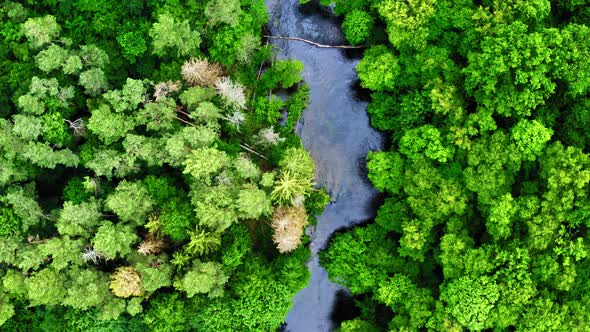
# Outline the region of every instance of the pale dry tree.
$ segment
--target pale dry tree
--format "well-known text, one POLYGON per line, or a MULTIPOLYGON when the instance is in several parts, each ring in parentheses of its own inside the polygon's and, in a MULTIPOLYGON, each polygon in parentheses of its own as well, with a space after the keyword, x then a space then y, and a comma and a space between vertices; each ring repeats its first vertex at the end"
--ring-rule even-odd
POLYGON ((207 59, 202 59, 194 58, 184 63, 181 70, 182 78, 188 83, 193 86, 214 86, 223 72, 223 71, 220 65, 216 63, 209 63, 207 59))
POLYGON ((238 131, 241 124, 243 124, 245 120, 246 119, 244 114, 243 113, 239 111, 235 111, 229 116, 223 118, 225 119, 232 124, 237 127, 238 131))
POLYGON ((293 206, 289 207, 281 207, 275 208, 273 215, 273 220, 271 225, 274 231, 273 240, 275 242, 280 253, 286 253, 294 250, 300 245, 304 229, 308 222, 308 218, 304 207, 300 206, 293 206))
POLYGON ((238 108, 245 109, 246 99, 243 86, 241 84, 234 82, 228 77, 223 77, 216 80, 215 87, 217 91, 223 98, 227 102, 238 107, 238 108))
POLYGON ((119 267, 110 277, 110 282, 109 286, 112 291, 115 295, 119 297, 126 298, 133 296, 138 296, 142 295, 141 278, 138 272, 132 267, 119 267))
POLYGON ((154 90, 153 98, 157 101, 164 97, 165 97, 175 92, 180 90, 181 86, 181 82, 179 81, 168 81, 166 82, 161 82, 155 85, 154 90))
POLYGON ((273 127, 269 127, 261 130, 256 136, 256 143, 262 145, 276 145, 286 140, 285 139, 285 138, 280 137, 279 133, 275 132, 273 127))
POLYGON ((74 121, 71 121, 67 119, 64 121, 67 122, 69 126, 73 131, 75 136, 83 136, 86 128, 85 125, 84 120, 81 118, 78 119, 74 121))
POLYGON ((91 247, 88 248, 87 248, 83 251, 82 256, 82 257, 85 263, 91 262, 96 265, 100 261, 105 257, 99 252, 95 250, 91 247))
POLYGON ((162 240, 151 234, 149 234, 147 238, 139 244, 138 249, 137 247, 137 252, 143 255, 152 255, 159 254, 163 248, 164 244, 163 240, 162 240))

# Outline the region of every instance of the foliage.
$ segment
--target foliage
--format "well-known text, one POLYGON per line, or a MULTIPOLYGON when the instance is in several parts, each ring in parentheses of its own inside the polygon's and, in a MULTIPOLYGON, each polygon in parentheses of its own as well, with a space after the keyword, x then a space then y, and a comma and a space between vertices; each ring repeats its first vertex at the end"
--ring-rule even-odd
POLYGON ((219 0, 210 0, 205 8, 204 14, 208 19, 208 23, 213 26, 223 23, 227 24, 233 27, 237 26, 239 22, 239 17, 241 13, 240 5, 240 1, 236 0, 225 1, 219 0))
POLYGON ((303 63, 296 60, 278 60, 273 63, 273 66, 263 73, 260 78, 261 88, 265 90, 272 90, 278 88, 286 89, 291 87, 301 81, 301 73, 303 69, 303 63))
POLYGON ((113 193, 109 195, 105 201, 105 207, 110 210, 116 213, 119 218, 123 221, 141 222, 146 218, 152 207, 153 201, 145 187, 141 183, 137 183, 128 182, 124 180, 118 184, 113 193), (128 202, 136 202, 132 205, 128 204, 128 202))
MULTIPOLYGON (((308 251, 300 245, 284 258, 273 249, 269 220, 277 203, 272 198, 276 175, 285 167, 297 172, 296 167, 278 165, 284 151, 283 141, 289 140, 288 146, 297 146, 298 139, 291 130, 307 103, 308 89, 301 88, 288 102, 290 130, 274 127, 283 106, 271 93, 272 107, 260 108, 261 116, 252 111, 262 80, 257 79, 258 69, 270 65, 271 48, 261 45, 260 32, 269 19, 262 0, 210 1, 141 1, 107 2, 83 0, 78 2, 50 1, 3 2, 0 6, 0 255, 0 324, 2 330, 53 331, 165 331, 276 330, 291 306, 291 297, 306 284, 308 251), (273 154, 267 161, 259 156, 273 154)), ((301 63, 284 60, 263 77, 275 87, 293 87, 301 80, 301 63)), ((306 174, 302 194, 312 193, 313 163, 299 155, 306 174)))
POLYGON ((270 196, 276 201, 283 204, 294 203, 296 199, 300 199, 304 197, 308 192, 311 187, 311 182, 295 175, 290 172, 286 171, 281 173, 279 177, 275 182, 275 186, 270 196))
POLYGON ((131 267, 119 267, 115 273, 111 274, 109 287, 116 296, 126 298, 133 296, 140 296, 142 292, 141 287, 141 279, 139 274, 131 267))
POLYGON ((201 180, 207 183, 211 183, 211 177, 218 172, 229 163, 230 160, 226 153, 213 148, 200 148, 192 151, 190 156, 184 161, 185 168, 183 173, 189 174, 198 180, 201 180))
POLYGON ((374 221, 336 235, 320 258, 332 279, 350 288, 361 316, 342 324, 342 330, 449 331, 472 330, 574 330, 587 328, 589 317, 576 314, 587 307, 588 273, 579 273, 587 268, 587 215, 589 172, 587 120, 587 79, 589 43, 578 34, 588 36, 588 21, 577 5, 544 1, 395 1, 335 0, 335 12, 344 16, 343 29, 350 42, 369 44, 356 68, 362 87, 371 90, 371 102, 367 109, 373 126, 392 138, 388 151, 368 153, 368 179, 386 195, 374 221))
POLYGON ((342 28, 345 34, 347 39, 350 43, 354 45, 359 44, 366 40, 369 36, 373 27, 374 20, 369 13, 359 10, 355 10, 346 15, 345 19, 342 25, 342 28))
POLYGON ((381 191, 387 191, 393 194, 397 194, 402 189, 403 185, 404 161, 400 154, 394 152, 380 153, 370 152, 367 157, 368 162, 367 166, 369 170, 369 178, 376 188, 381 191))
POLYGON ((133 251, 131 247, 137 240, 137 236, 131 227, 120 224, 113 224, 109 222, 104 222, 98 229, 93 240, 94 249, 101 253, 107 259, 114 259, 117 257, 124 257, 133 251))
POLYGON ((357 66, 356 70, 361 81, 361 85, 365 88, 377 91, 386 90, 393 90, 396 84, 396 80, 400 70, 400 67, 397 60, 391 52, 384 46, 375 46, 367 50, 364 57, 357 66))
POLYGON ((197 294, 202 293, 208 294, 210 298, 218 297, 223 295, 223 286, 229 278, 223 273, 221 264, 213 262, 204 262, 196 261, 193 265, 192 269, 174 283, 174 288, 187 292, 187 297, 191 298, 197 294))
POLYGON ((250 187, 240 190, 236 203, 237 203, 237 209, 240 213, 240 217, 246 219, 257 219, 265 215, 269 215, 271 213, 272 209, 271 201, 266 192, 257 188, 250 187))
POLYGON ((93 201, 87 202, 83 202, 80 204, 74 204, 69 201, 64 203, 63 208, 57 221, 56 225, 60 234, 64 235, 89 237, 92 233, 93 228, 98 225, 101 214, 98 207, 97 202, 93 201))
POLYGON ((95 96, 101 92, 108 89, 108 82, 105 73, 99 68, 95 68, 82 72, 80 75, 79 84, 85 88, 85 93, 90 95, 95 96))
POLYGON ((162 14, 158 16, 158 21, 154 23, 149 32, 150 37, 152 37, 153 54, 162 57, 168 55, 172 55, 180 57, 190 55, 194 55, 198 49, 201 42, 200 32, 191 29, 188 20, 181 21, 177 21, 174 17, 167 14, 162 14))
POLYGON ((29 18, 22 26, 24 35, 30 42, 30 46, 34 48, 40 48, 49 43, 60 35, 61 27, 58 25, 55 17, 51 15, 47 15, 43 17, 29 18))

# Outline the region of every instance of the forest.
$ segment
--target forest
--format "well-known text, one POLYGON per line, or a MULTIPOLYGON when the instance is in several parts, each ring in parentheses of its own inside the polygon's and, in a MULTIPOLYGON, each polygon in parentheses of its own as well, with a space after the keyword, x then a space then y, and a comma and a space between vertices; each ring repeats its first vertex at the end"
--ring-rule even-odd
POLYGON ((269 18, 263 0, 164 1, 160 0, 113 1, 109 0, 26 0, 0 2, 0 330, 12 331, 274 331, 282 325, 296 292, 306 285, 309 275, 305 263, 309 256, 303 227, 312 223, 329 199, 325 192, 314 188, 314 163, 292 130, 309 100, 309 88, 301 80, 302 64, 294 60, 276 60, 274 49, 261 37, 269 18))
POLYGON ((368 177, 385 198, 374 221, 336 235, 321 258, 332 280, 347 286, 354 295, 357 317, 343 322, 341 331, 590 331, 590 154, 590 2, 586 0, 510 0, 506 1, 488 0, 335 0, 335 12, 343 18, 342 28, 350 44, 367 47, 356 69, 362 86, 372 94, 368 109, 372 126, 386 133, 390 142, 388 150, 368 154, 368 177))
MULTIPOLYGON (((314 224, 331 197, 316 186, 314 164, 294 130, 310 99, 310 87, 302 80, 303 64, 295 59, 279 59, 276 48, 264 37, 269 18, 264 0, 0 0, 0 331, 280 331, 296 294, 309 280, 306 226, 314 224)), ((356 68, 362 91, 370 95, 368 111, 372 126, 388 137, 387 149, 368 153, 367 177, 383 197, 374 219, 335 234, 319 258, 333 281, 345 286, 354 298, 353 316, 338 325, 339 332, 409 331, 590 331, 590 0, 320 0, 323 7, 339 17, 348 44, 361 48, 363 55, 356 68)))

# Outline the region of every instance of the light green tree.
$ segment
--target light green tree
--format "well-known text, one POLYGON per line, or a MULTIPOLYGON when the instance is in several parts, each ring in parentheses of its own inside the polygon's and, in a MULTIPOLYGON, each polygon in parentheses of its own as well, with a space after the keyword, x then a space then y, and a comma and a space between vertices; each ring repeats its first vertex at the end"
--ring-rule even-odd
POLYGON ((69 75, 73 75, 79 73, 81 69, 82 71, 83 65, 81 58, 77 55, 70 55, 67 59, 63 64, 63 70, 64 74, 69 75))
POLYGON ((271 201, 266 192, 257 188, 252 186, 240 190, 236 203, 240 218, 245 219, 257 219, 265 215, 270 215, 272 212, 272 208, 271 201))
POLYGON ((99 108, 91 111, 92 114, 88 122, 88 129, 98 136, 107 144, 113 143, 124 137, 127 133, 135 128, 136 124, 135 119, 123 115, 111 112, 110 108, 106 105, 101 105, 99 108))
POLYGON ((161 97, 158 101, 145 104, 144 108, 138 112, 138 122, 145 124, 147 129, 152 131, 167 130, 172 129, 177 122, 176 117, 176 104, 175 100, 165 97, 161 97))
POLYGON ((19 271, 12 269, 6 269, 6 273, 2 279, 2 286, 3 290, 9 294, 14 297, 21 297, 26 295, 27 291, 24 284, 25 275, 19 271))
POLYGON ((185 247, 185 252, 194 255, 199 256, 210 253, 218 249, 221 244, 220 232, 209 232, 202 230, 198 229, 190 233, 190 239, 189 243, 185 247))
POLYGON ((108 89, 109 85, 105 74, 102 69, 98 68, 92 68, 81 73, 79 79, 79 85, 85 89, 85 93, 91 96, 95 96, 104 91, 108 89))
POLYGON ((106 52, 100 48, 94 45, 83 45, 80 49, 80 53, 79 55, 84 65, 94 67, 103 68, 110 62, 108 56, 106 52))
POLYGON ((373 26, 374 22, 374 18, 368 13, 364 11, 360 10, 355 10, 345 16, 344 23, 343 21, 342 27, 347 39, 351 44, 355 45, 361 43, 367 39, 371 33, 373 26))
POLYGON ((172 277, 173 271, 172 267, 169 263, 158 258, 155 263, 157 264, 138 263, 136 266, 136 270, 140 273, 141 277, 141 287, 145 292, 152 293, 159 289, 163 287, 167 287, 172 285, 172 277))
POLYGON ((66 201, 56 223, 57 228, 60 234, 72 236, 80 236, 86 238, 91 237, 96 226, 98 226, 102 214, 99 209, 97 201, 84 202, 79 204, 74 204, 70 201, 66 201))
POLYGON ((395 194, 399 193, 403 186, 404 161, 400 154, 395 152, 374 152, 370 151, 367 157, 368 162, 367 165, 369 172, 368 177, 376 188, 381 191, 387 191, 390 193, 395 194))
POLYGON ((42 120, 38 117, 27 115, 17 114, 13 116, 14 127, 13 125, 12 129, 13 133, 20 138, 27 140, 35 140, 42 134, 43 130, 43 124, 42 120))
POLYGON ((546 143, 550 140, 554 130, 545 127, 542 123, 536 120, 531 120, 521 119, 511 130, 511 137, 516 143, 516 145, 522 154, 524 160, 529 160, 534 161, 544 148, 546 143))
POLYGON ((356 70, 361 81, 363 87, 376 91, 388 90, 387 91, 393 90, 397 82, 397 78, 400 71, 400 67, 396 58, 385 46, 374 46, 367 50, 366 50, 363 58, 356 67, 356 70))
POLYGON ((74 240, 67 236, 61 237, 55 237, 48 240, 44 243, 40 244, 40 249, 43 254, 48 257, 51 257, 51 267, 58 271, 58 272, 65 269, 70 266, 79 266, 83 264, 81 250, 84 243, 80 240, 74 240))
POLYGON ((86 162, 85 166, 95 172, 96 176, 104 176, 110 179, 114 176, 117 177, 124 177, 130 174, 136 173, 139 169, 135 159, 127 155, 126 153, 111 149, 102 149, 97 151, 93 154, 92 159, 86 162))
POLYGON ((69 277, 68 287, 62 304, 68 305, 76 309, 80 309, 84 310, 95 307, 104 302, 109 296, 109 292, 108 277, 106 273, 92 269, 71 269, 68 271, 69 277))
POLYGON ((110 210, 116 213, 119 218, 123 221, 130 222, 141 223, 146 220, 148 213, 152 210, 154 203, 152 198, 143 184, 138 182, 129 182, 123 179, 119 184, 113 193, 108 196, 105 202, 105 207, 110 210))
POLYGON ((10 302, 9 298, 6 294, 0 293, 0 325, 4 324, 5 322, 11 318, 15 314, 14 305, 10 302))
POLYGON ((26 232, 30 227, 38 223, 41 217, 44 215, 41 207, 34 196, 34 190, 30 190, 31 187, 13 186, 7 190, 5 196, 0 196, 0 202, 1 202, 11 207, 13 213, 19 218, 22 232, 26 232))
POLYGON ((210 0, 205 8, 204 14, 208 19, 209 25, 214 26, 223 23, 227 24, 233 27, 238 26, 241 12, 240 4, 240 0, 231 0, 227 1, 221 0, 210 0))
POLYGON ((223 287, 229 278, 225 274, 222 269, 222 265, 215 262, 202 262, 198 261, 193 264, 192 269, 183 276, 174 282, 174 287, 187 293, 187 297, 191 298, 197 294, 208 294, 208 297, 213 298, 218 297, 223 295, 223 287))
POLYGON ((256 180, 260 177, 261 173, 257 165, 250 159, 247 156, 243 155, 234 160, 234 167, 236 171, 241 178, 246 179, 256 180))
POLYGON ((229 156, 224 152, 211 147, 206 147, 193 150, 186 160, 183 163, 185 167, 183 173, 188 174, 199 180, 209 184, 211 183, 211 177, 215 174, 219 172, 224 168, 228 166, 231 160, 229 156))
POLYGON ((79 162, 79 158, 70 149, 53 150, 49 143, 33 142, 29 142, 29 144, 25 146, 23 153, 23 157, 27 159, 35 165, 46 168, 52 169, 59 165, 71 167, 77 166, 79 162))
POLYGON ((54 16, 46 15, 46 16, 34 18, 30 18, 22 25, 22 29, 25 36, 29 41, 32 48, 41 48, 55 39, 59 36, 61 29, 54 16))
POLYGON ((129 111, 134 111, 138 106, 140 104, 145 101, 147 90, 143 81, 127 78, 127 79, 121 90, 111 90, 103 94, 104 99, 109 103, 114 111, 118 113, 129 111))
POLYGON ((47 268, 33 273, 30 277, 26 278, 24 282, 30 305, 34 306, 43 305, 57 305, 62 302, 67 293, 65 286, 65 276, 50 268, 47 268))
POLYGON ((119 224, 114 224, 110 222, 104 222, 98 229, 92 241, 94 249, 104 255, 105 259, 114 259, 117 257, 124 257, 133 251, 132 245, 138 241, 139 237, 135 233, 133 228, 131 226, 119 224))
POLYGON ((279 162, 279 165, 283 171, 289 172, 303 179, 313 180, 314 176, 314 161, 307 152, 301 147, 297 148, 290 148, 285 150, 283 154, 282 158, 279 162))
POLYGON ((446 310, 465 327, 472 330, 481 330, 494 325, 493 309, 500 296, 499 290, 493 279, 485 276, 475 277, 470 277, 466 276, 451 281, 447 284, 441 287, 441 292, 440 299, 446 303, 446 310))
POLYGON ((161 14, 153 25, 149 32, 150 37, 152 37, 153 54, 162 57, 169 55, 182 56, 194 55, 198 51, 201 40, 200 33, 195 30, 191 30, 188 20, 180 22, 176 21, 174 17, 167 14, 161 14))
POLYGON ((501 196, 496 200, 492 201, 488 217, 486 221, 486 227, 489 233, 497 240, 509 237, 512 232, 512 224, 514 220, 514 217, 518 211, 518 207, 510 193, 501 196))
POLYGON ((69 51, 55 44, 51 44, 47 49, 40 51, 35 58, 36 63, 39 68, 46 73, 48 73, 61 67, 62 67, 69 57, 69 51))
POLYGON ((448 144, 445 144, 441 136, 440 131, 435 127, 430 125, 426 125, 418 128, 407 130, 399 142, 399 149, 401 153, 412 159, 416 158, 422 154, 429 158, 442 163, 449 161, 454 156, 454 148, 448 144))

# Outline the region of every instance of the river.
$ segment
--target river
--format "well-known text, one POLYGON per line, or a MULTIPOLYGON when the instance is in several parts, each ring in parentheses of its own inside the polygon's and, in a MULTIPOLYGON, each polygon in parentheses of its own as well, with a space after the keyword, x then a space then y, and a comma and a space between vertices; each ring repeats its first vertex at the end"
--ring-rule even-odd
MULTIPOLYGON (((302 42, 272 39, 279 51, 278 58, 293 58, 304 63, 303 79, 310 85, 310 102, 297 127, 297 133, 316 164, 316 182, 328 191, 332 201, 318 218, 317 227, 308 227, 307 232, 311 237, 310 249, 313 258, 307 263, 312 275, 309 284, 295 296, 293 307, 286 319, 285 332, 316 332, 331 331, 335 328, 332 318, 338 292, 347 291, 341 286, 329 281, 327 273, 319 264, 318 252, 326 247, 330 237, 336 230, 346 228, 373 218, 375 214, 375 201, 378 194, 366 177, 365 158, 369 150, 380 150, 385 142, 382 135, 370 127, 368 116, 366 112, 367 102, 357 98, 353 86, 357 79, 355 69, 359 57, 347 56, 344 50, 318 48, 302 42)), ((274 36, 300 37, 324 44, 337 45, 346 43, 338 21, 332 16, 317 10, 302 12, 298 0, 265 0, 270 16, 269 29, 274 36)))

